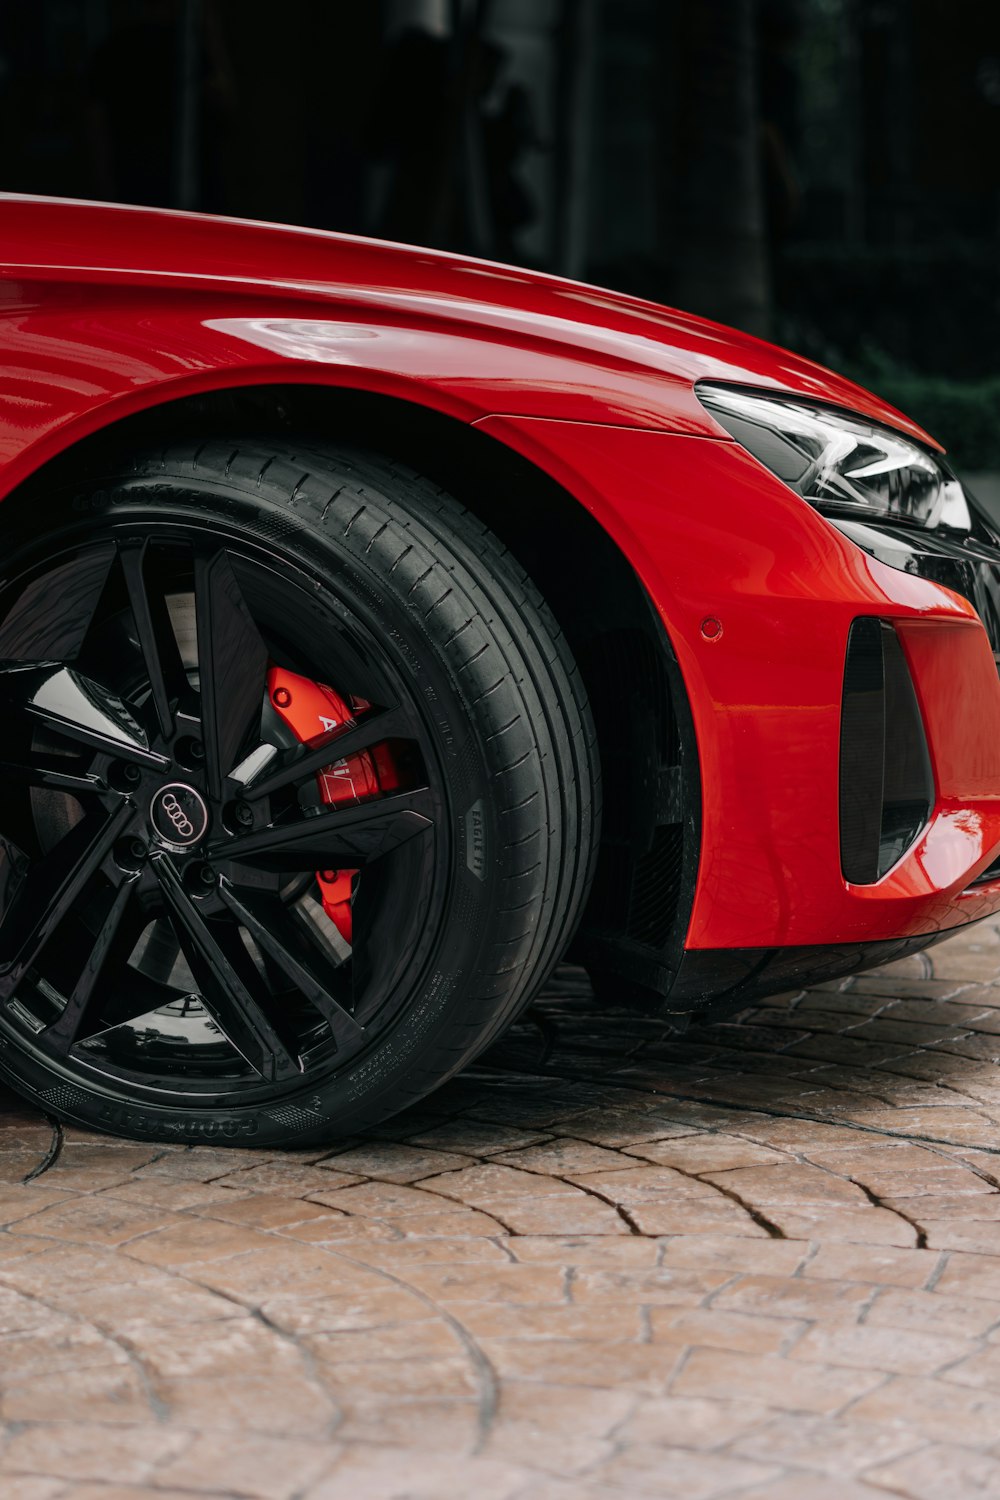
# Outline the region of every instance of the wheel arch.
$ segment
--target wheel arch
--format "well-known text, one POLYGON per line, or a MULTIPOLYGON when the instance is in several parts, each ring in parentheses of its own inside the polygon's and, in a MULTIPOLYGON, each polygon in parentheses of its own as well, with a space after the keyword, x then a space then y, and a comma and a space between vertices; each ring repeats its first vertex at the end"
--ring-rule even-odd
POLYGON ((51 455, 10 491, 0 511, 6 517, 32 505, 48 488, 70 484, 107 462, 184 435, 285 435, 291 441, 317 440, 376 450, 407 463, 452 493, 502 540, 536 583, 565 632, 583 677, 594 710, 605 789, 605 824, 594 890, 574 951, 591 969, 636 991, 667 995, 681 957, 693 896, 700 825, 700 790, 694 733, 683 680, 665 628, 627 554, 579 499, 532 460, 458 415, 403 397, 333 384, 276 383, 225 386, 166 399, 118 417, 51 455))

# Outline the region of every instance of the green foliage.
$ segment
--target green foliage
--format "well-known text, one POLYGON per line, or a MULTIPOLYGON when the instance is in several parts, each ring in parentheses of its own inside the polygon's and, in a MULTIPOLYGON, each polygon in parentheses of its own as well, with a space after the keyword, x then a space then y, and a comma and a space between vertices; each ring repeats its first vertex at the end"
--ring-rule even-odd
POLYGON ((955 381, 945 377, 902 372, 873 375, 869 370, 856 367, 848 372, 855 379, 871 388, 922 426, 946 448, 959 470, 1000 470, 1000 376, 973 381, 955 381))
POLYGON ((783 318, 803 330, 817 330, 833 342, 847 360, 857 362, 866 348, 887 351, 903 368, 933 376, 944 372, 964 381, 987 381, 997 373, 1000 344, 1000 266, 994 245, 955 241, 927 246, 869 246, 817 243, 785 247, 775 268, 775 302, 783 318))
MULTIPOLYGON (((920 425, 946 449, 959 471, 991 470, 1000 472, 1000 374, 983 374, 971 378, 921 371, 886 353, 884 348, 862 338, 854 348, 833 342, 832 338, 820 336, 815 328, 786 315, 778 317, 777 341, 819 362, 874 392, 920 425)), ((835 321, 827 331, 837 334, 835 321)))
POLYGON ((1000 267, 993 247, 958 241, 930 246, 854 246, 818 243, 787 248, 781 258, 776 275, 777 339, 867 386, 916 421, 946 447, 960 469, 1000 469, 1000 267))

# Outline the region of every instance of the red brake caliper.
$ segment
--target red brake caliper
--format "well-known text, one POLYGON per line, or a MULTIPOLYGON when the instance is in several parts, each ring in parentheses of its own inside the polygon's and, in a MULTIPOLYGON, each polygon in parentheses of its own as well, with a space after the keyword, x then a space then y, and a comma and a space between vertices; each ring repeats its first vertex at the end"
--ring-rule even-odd
MULTIPOLYGON (((372 706, 365 700, 354 697, 345 699, 332 688, 279 668, 271 668, 268 675, 268 691, 273 707, 289 730, 302 742, 309 742, 355 721, 356 716, 372 706)), ((398 788, 401 780, 389 745, 383 744, 359 754, 333 762, 318 773, 317 782, 323 802, 333 805, 357 804, 398 788)), ((356 868, 318 870, 316 876, 325 912, 347 943, 352 943, 352 903, 356 868)))

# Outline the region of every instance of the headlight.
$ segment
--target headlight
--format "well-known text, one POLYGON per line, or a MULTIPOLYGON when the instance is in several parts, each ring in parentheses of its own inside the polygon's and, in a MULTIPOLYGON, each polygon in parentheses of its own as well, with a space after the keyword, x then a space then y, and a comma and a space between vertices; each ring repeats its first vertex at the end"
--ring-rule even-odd
POLYGON ((696 388, 700 400, 732 436, 782 481, 823 512, 862 520, 884 518, 931 528, 943 527, 968 532, 973 524, 962 485, 938 456, 895 431, 856 416, 789 397, 748 392, 734 387, 700 383, 696 388))

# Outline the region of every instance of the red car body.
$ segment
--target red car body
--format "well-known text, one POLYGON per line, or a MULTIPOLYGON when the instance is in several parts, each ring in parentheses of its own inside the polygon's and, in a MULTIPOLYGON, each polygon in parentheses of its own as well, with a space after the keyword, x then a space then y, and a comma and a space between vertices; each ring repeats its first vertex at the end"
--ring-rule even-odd
POLYGON ((689 702, 701 785, 700 851, 685 941, 687 953, 865 944, 937 934, 1000 909, 1000 880, 978 880, 1000 849, 1000 684, 990 642, 976 609, 961 593, 870 556, 733 441, 697 398, 695 382, 708 379, 832 403, 931 443, 906 417, 834 374, 751 337, 631 298, 540 275, 433 252, 309 231, 131 208, 0 197, 0 495, 8 495, 59 453, 125 418, 201 392, 297 384, 379 393, 475 427, 543 471, 594 517, 640 578, 673 647, 689 702), (917 842, 882 879, 865 886, 849 884, 840 870, 838 808, 839 735, 847 637, 853 620, 868 614, 894 622, 912 676, 929 748, 936 792, 932 815, 917 842))

